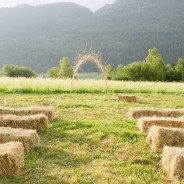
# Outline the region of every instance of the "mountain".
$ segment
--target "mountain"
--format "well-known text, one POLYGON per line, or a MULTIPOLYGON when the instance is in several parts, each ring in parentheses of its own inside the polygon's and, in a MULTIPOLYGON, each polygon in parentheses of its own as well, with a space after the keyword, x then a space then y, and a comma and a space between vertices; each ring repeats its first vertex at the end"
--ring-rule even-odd
MULTIPOLYGON (((183 34, 184 26, 184 13, 183 9, 184 5, 184 0, 178 0, 118 0, 113 4, 107 5, 94 13, 88 9, 72 3, 60 3, 36 6, 23 5, 12 8, 0 8, 0 68, 5 64, 15 64, 28 66, 39 72, 46 72, 47 69, 53 66, 57 66, 60 59, 65 56, 69 56, 74 63, 75 61, 76 53, 81 51, 81 49, 92 48, 102 53, 102 57, 105 63, 110 63, 116 66, 118 63, 127 64, 136 60, 142 60, 146 57, 148 49, 156 46, 160 51, 167 63, 171 63, 176 62, 178 57, 184 57, 184 38, 183 34)), ((95 70, 94 65, 85 65, 83 70, 95 70)))

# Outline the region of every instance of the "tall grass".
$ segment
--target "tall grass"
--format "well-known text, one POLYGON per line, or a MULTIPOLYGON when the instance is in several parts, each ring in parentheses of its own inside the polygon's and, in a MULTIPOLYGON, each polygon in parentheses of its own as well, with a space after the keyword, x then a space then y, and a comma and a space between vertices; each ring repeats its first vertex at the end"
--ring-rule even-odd
MULTIPOLYGON (((140 82, 118 81, 107 81, 107 89, 105 89, 105 82, 102 80, 75 80, 73 84, 73 87, 72 92, 77 93, 102 93, 106 92, 121 93, 165 93, 180 94, 184 94, 184 83, 180 83, 172 82, 168 83, 162 82, 140 82)), ((22 78, 0 78, 0 92, 9 93, 66 93, 70 92, 71 84, 71 80, 69 79, 64 80, 62 79, 32 78, 30 79, 22 78)))

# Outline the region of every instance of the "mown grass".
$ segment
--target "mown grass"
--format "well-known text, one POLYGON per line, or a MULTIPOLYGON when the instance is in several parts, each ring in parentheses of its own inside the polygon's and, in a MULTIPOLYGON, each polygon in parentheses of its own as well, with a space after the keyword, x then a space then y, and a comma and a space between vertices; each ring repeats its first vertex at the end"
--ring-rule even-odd
POLYGON ((54 120, 50 122, 49 129, 46 133, 41 134, 42 148, 26 155, 25 160, 25 166, 23 171, 19 176, 13 177, 8 177, 0 178, 0 183, 5 184, 60 184, 108 184, 131 183, 141 184, 156 183, 169 183, 164 180, 165 176, 160 166, 160 152, 153 153, 145 142, 146 133, 140 133, 136 127, 136 120, 131 121, 127 119, 127 112, 130 107, 146 106, 157 107, 168 107, 179 108, 183 107, 184 101, 184 94, 175 95, 171 94, 139 94, 141 98, 141 103, 129 103, 117 101, 117 94, 111 93, 105 94, 16 94, 0 94, 0 105, 14 107, 42 105, 55 107, 56 111, 56 115, 54 120))
MULTIPOLYGON (((75 80, 73 84, 72 92, 75 93, 103 93, 107 92, 114 93, 144 93, 148 94, 153 93, 158 93, 165 94, 163 93, 178 94, 184 94, 184 83, 178 83, 172 82, 174 83, 154 82, 137 82, 115 81, 107 81, 107 89, 105 83, 103 80, 75 80)), ((69 93, 71 89, 71 80, 69 79, 65 80, 59 79, 55 79, 39 78, 35 79, 15 78, 0 78, 0 92, 3 93, 39 93, 44 94, 65 93, 69 93)))

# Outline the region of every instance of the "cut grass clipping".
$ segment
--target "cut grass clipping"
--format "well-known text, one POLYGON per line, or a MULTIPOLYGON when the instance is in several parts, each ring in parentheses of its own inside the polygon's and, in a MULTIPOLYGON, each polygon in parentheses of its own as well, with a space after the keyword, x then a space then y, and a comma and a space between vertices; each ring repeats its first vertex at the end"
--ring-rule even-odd
POLYGON ((148 135, 146 139, 146 142, 150 144, 153 150, 159 149, 163 148, 164 145, 171 146, 180 147, 184 147, 184 129, 178 128, 167 128, 158 126, 154 126, 150 128, 149 131, 148 135))
POLYGON ((51 107, 38 107, 22 108, 14 108, 2 107, 1 105, 0 110, 0 115, 5 115, 9 114, 21 116, 26 116, 40 114, 45 114, 47 116, 49 120, 52 120, 54 116, 54 109, 51 107))
POLYGON ((40 140, 39 136, 36 131, 37 130, 32 130, 18 129, 7 127, 0 127, 0 144, 9 142, 14 141, 21 142, 23 144, 25 152, 30 152, 30 151, 39 147, 40 147, 40 140))
POLYGON ((150 117, 154 116, 161 117, 180 117, 184 115, 184 109, 179 109, 163 108, 163 109, 148 107, 141 107, 137 108, 130 108, 128 112, 128 118, 131 119, 145 117, 150 117))
POLYGON ((158 126, 169 127, 184 128, 184 117, 176 118, 171 118, 165 117, 167 118, 161 117, 142 117, 144 118, 139 118, 137 124, 138 129, 139 129, 141 132, 146 131, 152 126, 158 126))
POLYGON ((184 179, 184 148, 172 147, 165 146, 163 151, 162 158, 162 164, 164 169, 167 173, 168 174, 170 179, 173 180, 180 180, 184 179))
POLYGON ((43 132, 47 130, 48 128, 48 117, 43 114, 37 114, 39 115, 24 116, 8 115, 0 116, 0 126, 3 127, 19 128, 28 129, 33 129, 38 131, 39 132, 43 132))
POLYGON ((11 176, 19 174, 21 170, 24 165, 24 149, 22 143, 18 142, 7 142, 9 143, 1 144, 0 145, 0 176, 11 176))

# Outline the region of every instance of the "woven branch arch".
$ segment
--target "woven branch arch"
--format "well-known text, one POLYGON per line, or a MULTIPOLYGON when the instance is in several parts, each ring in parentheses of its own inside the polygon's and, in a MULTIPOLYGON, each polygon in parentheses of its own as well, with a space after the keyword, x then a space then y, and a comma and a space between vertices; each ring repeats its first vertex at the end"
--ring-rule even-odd
POLYGON ((77 60, 74 70, 72 81, 71 87, 71 91, 72 91, 73 83, 74 77, 75 79, 76 73, 77 73, 81 66, 82 65, 89 61, 90 62, 95 63, 99 70, 102 74, 106 84, 106 88, 107 86, 107 85, 105 73, 105 69, 103 65, 101 60, 101 56, 100 54, 92 53, 88 53, 86 54, 78 54, 77 60))

